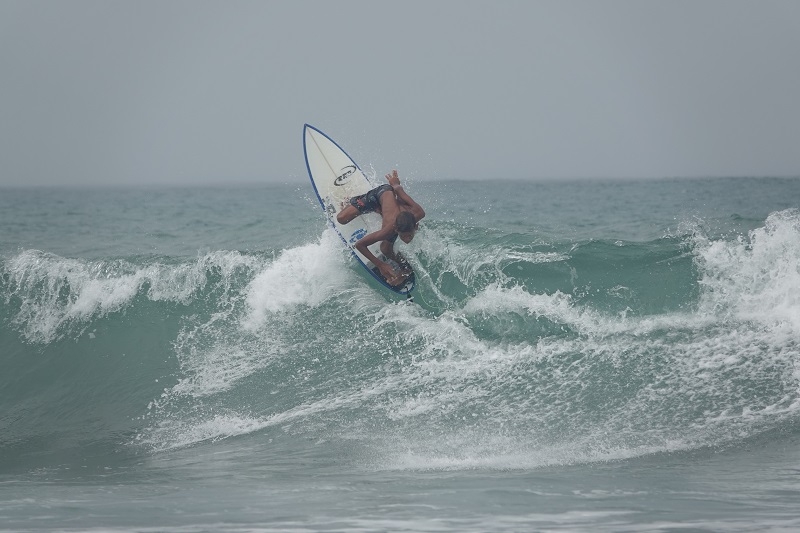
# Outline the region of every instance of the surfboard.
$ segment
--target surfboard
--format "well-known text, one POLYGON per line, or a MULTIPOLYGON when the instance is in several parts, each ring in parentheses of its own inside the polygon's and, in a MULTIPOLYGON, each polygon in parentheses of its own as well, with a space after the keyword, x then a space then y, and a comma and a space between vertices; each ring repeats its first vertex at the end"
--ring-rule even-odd
MULTIPOLYGON (((404 263, 403 267, 408 273, 398 285, 390 285, 375 265, 361 254, 355 247, 355 243, 364 236, 381 228, 382 218, 377 212, 360 215, 346 225, 338 224, 337 214, 348 205, 350 198, 366 193, 377 186, 371 182, 351 157, 334 141, 324 133, 306 123, 303 138, 306 164, 312 185, 330 225, 336 232, 361 266, 367 270, 376 280, 391 291, 409 296, 415 285, 415 275, 409 264, 404 263)), ((398 264, 386 258, 380 251, 380 243, 375 243, 368 248, 376 257, 391 264, 397 271, 401 268, 398 264)))

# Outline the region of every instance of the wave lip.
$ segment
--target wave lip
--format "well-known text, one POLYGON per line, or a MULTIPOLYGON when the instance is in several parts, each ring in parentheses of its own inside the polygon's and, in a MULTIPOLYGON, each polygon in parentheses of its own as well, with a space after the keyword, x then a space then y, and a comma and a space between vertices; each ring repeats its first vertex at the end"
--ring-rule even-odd
POLYGON ((79 334, 91 321, 125 309, 140 295, 154 302, 170 302, 187 305, 206 287, 210 275, 219 275, 225 281, 241 269, 250 270, 260 263, 258 259, 233 252, 215 252, 199 257, 195 262, 173 264, 156 261, 140 264, 122 259, 93 261, 61 257, 35 250, 26 250, 3 263, 4 297, 7 305, 17 307, 11 322, 30 343, 49 344, 69 334, 79 334))

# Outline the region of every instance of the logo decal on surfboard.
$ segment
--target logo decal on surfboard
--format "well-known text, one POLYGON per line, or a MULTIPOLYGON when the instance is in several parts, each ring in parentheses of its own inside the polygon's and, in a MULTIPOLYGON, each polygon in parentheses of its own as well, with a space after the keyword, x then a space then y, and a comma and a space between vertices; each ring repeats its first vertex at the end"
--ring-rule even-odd
POLYGON ((356 172, 356 165, 350 165, 341 169, 341 174, 335 178, 334 183, 335 186, 342 186, 346 182, 348 178, 356 172))
POLYGON ((363 228, 359 228, 361 229, 356 230, 351 236, 349 240, 350 244, 353 244, 359 240, 367 234, 367 230, 363 228))

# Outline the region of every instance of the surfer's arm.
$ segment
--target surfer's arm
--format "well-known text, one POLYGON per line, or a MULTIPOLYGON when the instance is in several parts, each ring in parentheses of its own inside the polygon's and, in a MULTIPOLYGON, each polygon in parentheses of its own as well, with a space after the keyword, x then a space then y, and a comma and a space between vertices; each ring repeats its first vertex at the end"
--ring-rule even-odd
POLYGON ((405 191, 400 181, 397 171, 393 169, 392 173, 386 175, 386 179, 393 188, 396 196, 401 202, 409 206, 416 222, 418 222, 425 217, 425 210, 411 198, 405 191))
POLYGON ((411 208, 411 212, 414 216, 416 222, 418 222, 425 217, 425 213, 424 209, 411 198, 403 189, 402 184, 394 187, 394 191, 399 200, 400 200, 406 204, 411 208))
POLYGON ((391 265, 377 258, 367 247, 379 241, 385 241, 391 234, 391 228, 384 228, 367 235, 362 238, 355 243, 355 247, 362 255, 376 266, 391 285, 391 281, 397 278, 397 274, 391 265))

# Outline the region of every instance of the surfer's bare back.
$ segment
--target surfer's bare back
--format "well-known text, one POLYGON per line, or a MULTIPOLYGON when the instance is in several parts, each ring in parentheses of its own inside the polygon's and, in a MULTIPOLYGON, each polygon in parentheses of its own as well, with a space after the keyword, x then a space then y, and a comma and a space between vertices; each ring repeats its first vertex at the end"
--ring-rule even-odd
POLYGON ((402 263, 401 259, 394 254, 394 243, 398 236, 405 243, 411 242, 418 228, 418 223, 425 215, 423 208, 412 199, 404 190, 400 182, 397 170, 393 170, 386 178, 388 182, 362 195, 352 198, 349 205, 342 209, 337 216, 337 221, 341 224, 346 224, 362 214, 376 212, 382 215, 382 228, 366 235, 355 243, 356 249, 377 267, 390 285, 395 285, 403 281, 403 273, 395 271, 391 265, 377 258, 367 247, 380 241, 380 250, 389 259, 402 263))

